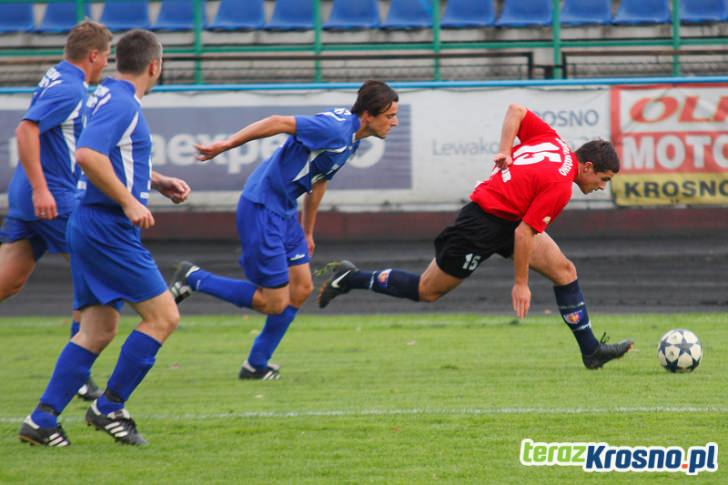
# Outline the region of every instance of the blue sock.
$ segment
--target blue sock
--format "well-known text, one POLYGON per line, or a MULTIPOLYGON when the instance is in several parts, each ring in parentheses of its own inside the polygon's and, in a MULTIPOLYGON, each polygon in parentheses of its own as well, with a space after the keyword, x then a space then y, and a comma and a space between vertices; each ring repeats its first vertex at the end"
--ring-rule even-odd
POLYGON ((590 355, 598 348, 599 343, 593 334, 586 306, 582 292, 577 279, 571 283, 563 286, 555 286, 554 290, 558 307, 564 321, 573 333, 583 355, 590 355))
POLYGON ((395 269, 385 269, 387 270, 373 272, 369 284, 372 291, 400 298, 407 298, 414 301, 419 301, 419 287, 420 275, 415 274, 395 269))
POLYGON ((56 415, 38 408, 30 415, 34 422, 42 427, 48 428, 57 426, 56 416, 62 412, 82 385, 89 379, 90 370, 98 355, 83 348, 72 342, 68 342, 59 356, 51 378, 40 400, 41 407, 46 406, 54 411, 56 415))
POLYGON ((73 320, 70 326, 70 338, 72 338, 77 334, 80 329, 80 322, 73 320))
POLYGON ((196 291, 202 292, 229 302, 239 307, 252 308, 253 296, 258 287, 248 281, 229 278, 216 275, 200 269, 191 273, 187 279, 188 284, 196 291))
POLYGON ((297 313, 297 308, 289 305, 281 314, 268 316, 265 324, 262 330, 255 340, 252 347, 247 361, 254 367, 259 369, 267 366, 269 360, 285 334, 290 324, 294 319, 297 313))
POLYGON ((108 382, 106 392, 97 400, 97 408, 103 415, 123 408, 126 402, 154 364, 156 355, 161 346, 157 340, 135 329, 129 336, 123 345, 115 368, 108 382))

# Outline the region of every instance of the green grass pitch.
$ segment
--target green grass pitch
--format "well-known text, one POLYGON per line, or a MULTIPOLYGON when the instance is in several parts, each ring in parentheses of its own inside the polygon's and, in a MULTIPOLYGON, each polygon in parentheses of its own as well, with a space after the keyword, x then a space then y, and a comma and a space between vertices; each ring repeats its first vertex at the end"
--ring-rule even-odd
MULTIPOLYGON (((243 483, 247 484, 436 483, 552 484, 577 483, 728 483, 728 314, 592 315, 596 334, 606 329, 614 340, 630 337, 637 342, 634 352, 596 372, 583 369, 573 337, 557 316, 534 316, 514 325, 509 317, 446 314, 416 315, 304 316, 295 321, 273 360, 283 365, 280 382, 241 382, 236 374, 263 319, 257 316, 183 316, 182 325, 163 347, 153 369, 127 405, 151 446, 141 449, 116 445, 107 435, 88 429, 82 419, 87 405, 75 398, 61 417, 73 446, 66 449, 43 449, 22 444, 15 438, 20 423, 42 393, 69 328, 63 318, 0 318, 0 483, 243 483), (719 445, 718 471, 687 478, 683 473, 590 473, 575 467, 526 467, 519 463, 520 441, 526 437, 538 441, 607 442, 611 445, 653 445, 691 447, 713 441, 719 445), (702 339, 705 356, 699 368, 691 375, 669 375, 657 364, 656 347, 662 334, 672 328, 689 328, 702 339)), ((117 338, 96 363, 93 375, 104 384, 134 320, 124 318, 117 338)))

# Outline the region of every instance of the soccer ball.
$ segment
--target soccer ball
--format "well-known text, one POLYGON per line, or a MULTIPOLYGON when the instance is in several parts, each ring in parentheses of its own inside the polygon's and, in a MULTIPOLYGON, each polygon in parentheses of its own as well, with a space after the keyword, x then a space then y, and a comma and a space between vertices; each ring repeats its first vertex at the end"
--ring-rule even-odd
POLYGON ((657 353, 659 361, 663 368, 674 373, 684 373, 691 372, 697 368, 700 363, 702 356, 702 346, 699 339, 693 332, 683 329, 673 329, 668 332, 662 337, 658 346, 657 353))

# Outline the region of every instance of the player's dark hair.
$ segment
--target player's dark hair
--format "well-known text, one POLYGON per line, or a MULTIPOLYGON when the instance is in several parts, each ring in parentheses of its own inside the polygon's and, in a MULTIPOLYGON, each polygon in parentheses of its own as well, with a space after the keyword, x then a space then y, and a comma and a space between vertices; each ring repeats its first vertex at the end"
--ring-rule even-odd
POLYGON ((350 111, 356 115, 360 115, 366 112, 372 116, 376 116, 389 109, 393 103, 399 100, 397 93, 384 82, 373 80, 368 80, 359 88, 357 99, 350 111))
POLYGON ((603 140, 592 140, 581 146, 576 152, 577 157, 581 163, 590 162, 593 164, 595 172, 602 172, 611 171, 615 173, 619 172, 620 166, 620 160, 613 146, 610 142, 603 140))
POLYGON ((116 64, 118 72, 136 75, 142 74, 154 59, 161 60, 162 54, 162 47, 160 42, 153 32, 141 29, 136 29, 130 31, 121 37, 116 46, 116 64))
POLYGON ((101 52, 105 51, 110 47, 112 40, 112 34, 105 26, 97 22, 90 20, 86 20, 79 23, 72 28, 67 37, 64 48, 64 56, 71 61, 82 61, 91 51, 96 50, 101 52))

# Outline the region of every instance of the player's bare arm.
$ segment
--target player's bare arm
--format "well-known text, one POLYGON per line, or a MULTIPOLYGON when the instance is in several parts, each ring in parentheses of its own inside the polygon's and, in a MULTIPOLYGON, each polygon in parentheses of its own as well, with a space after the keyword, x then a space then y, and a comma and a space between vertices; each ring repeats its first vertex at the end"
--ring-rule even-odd
POLYGON ((527 109, 523 106, 518 104, 511 104, 507 109, 502 127, 501 136, 499 146, 499 153, 493 156, 493 161, 498 168, 502 169, 506 168, 512 164, 511 151, 514 142, 519 130, 522 121, 527 113, 527 109))
POLYGON ((295 116, 287 116, 273 115, 253 123, 245 127, 225 140, 220 141, 206 145, 194 145, 199 154, 196 158, 201 161, 206 161, 211 159, 223 152, 244 144, 250 141, 268 137, 283 133, 290 134, 295 134, 296 126, 295 116))
POLYGON ((51 220, 57 216, 57 208, 55 199, 48 189, 40 158, 40 131, 37 123, 27 120, 22 120, 16 129, 19 157, 28 179, 32 187, 32 199, 36 218, 44 220, 51 220))
POLYGON ((155 222, 151 212, 132 195, 115 174, 110 160, 107 156, 88 148, 81 148, 76 151, 76 160, 90 181, 109 197, 121 206, 125 214, 133 224, 144 229, 152 227, 155 222))
POLYGON ((312 191, 304 195, 301 223, 308 245, 309 255, 312 256, 315 249, 315 244, 313 236, 318 208, 327 188, 327 180, 320 180, 312 185, 312 191))
POLYGON ((151 178, 151 187, 163 195, 171 200, 176 204, 186 201, 191 191, 191 189, 187 183, 183 180, 178 178, 166 176, 155 171, 152 171, 151 178))
POLYGON ((527 223, 521 222, 514 232, 514 250, 513 254, 514 274, 514 285, 512 291, 512 301, 514 310, 518 318, 525 318, 528 312, 530 306, 531 294, 528 284, 529 261, 533 246, 533 239, 536 233, 527 223))

